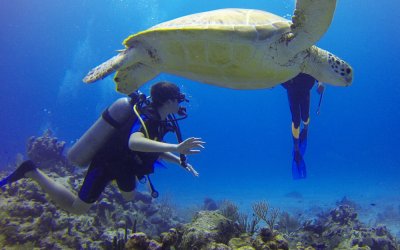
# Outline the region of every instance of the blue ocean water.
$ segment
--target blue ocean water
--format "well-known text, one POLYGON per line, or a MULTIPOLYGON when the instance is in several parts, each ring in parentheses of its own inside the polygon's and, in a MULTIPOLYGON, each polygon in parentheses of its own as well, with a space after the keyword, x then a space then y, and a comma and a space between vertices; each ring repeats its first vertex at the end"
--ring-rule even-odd
MULTIPOLYGON (((175 82, 191 97, 188 107, 189 118, 180 123, 184 137, 197 136, 207 142, 206 149, 200 154, 188 158, 201 175, 198 179, 172 165, 166 170, 160 168, 152 179, 160 193, 171 193, 180 204, 201 203, 204 197, 233 200, 244 207, 256 200, 267 200, 274 206, 291 209, 302 208, 315 204, 330 206, 345 195, 363 204, 378 204, 374 209, 400 205, 400 156, 399 152, 400 102, 399 72, 400 38, 396 11, 400 5, 395 1, 339 0, 332 25, 317 45, 336 54, 351 64, 355 72, 353 85, 346 88, 327 86, 320 115, 315 115, 319 97, 313 90, 311 109, 311 121, 306 159, 308 172, 307 180, 293 181, 291 175, 291 152, 292 146, 290 113, 285 90, 279 86, 269 90, 238 91, 206 85, 175 76, 163 74, 153 81, 168 80, 175 82), (301 193, 305 200, 301 203, 286 198, 285 194, 293 191, 301 193)), ((1 85, 0 114, 0 165, 14 161, 18 152, 24 153, 27 137, 40 135, 48 128, 54 131, 57 137, 71 144, 95 121, 103 109, 122 95, 115 92, 111 76, 92 85, 83 84, 81 80, 90 69, 116 54, 115 50, 123 48, 121 42, 129 35, 173 18, 192 13, 227 7, 263 9, 289 18, 294 9, 294 1, 284 0, 255 1, 249 0, 212 1, 158 0, 82 1, 50 0, 34 1, 22 0, 0 2, 0 60, 1 85)), ((151 83, 140 88, 147 94, 151 83)))

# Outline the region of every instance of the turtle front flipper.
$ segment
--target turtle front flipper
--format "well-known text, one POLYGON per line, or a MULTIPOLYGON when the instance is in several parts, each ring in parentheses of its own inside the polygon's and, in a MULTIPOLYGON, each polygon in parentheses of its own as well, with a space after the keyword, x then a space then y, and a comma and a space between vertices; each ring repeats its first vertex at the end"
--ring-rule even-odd
POLYGON ((116 88, 118 92, 126 94, 130 94, 138 89, 143 84, 157 76, 159 72, 151 67, 146 65, 142 63, 137 63, 125 68, 118 70, 114 78, 114 82, 116 83, 116 88))
POLYGON ((83 82, 88 83, 92 83, 96 81, 104 78, 121 68, 125 68, 139 61, 140 57, 138 54, 138 50, 134 48, 129 48, 123 50, 117 55, 91 70, 83 79, 83 82))
POLYGON ((310 47, 316 43, 328 29, 332 21, 336 5, 336 0, 296 0, 296 7, 292 18, 291 33, 285 34, 281 41, 281 45, 285 46, 288 53, 293 55, 310 47))

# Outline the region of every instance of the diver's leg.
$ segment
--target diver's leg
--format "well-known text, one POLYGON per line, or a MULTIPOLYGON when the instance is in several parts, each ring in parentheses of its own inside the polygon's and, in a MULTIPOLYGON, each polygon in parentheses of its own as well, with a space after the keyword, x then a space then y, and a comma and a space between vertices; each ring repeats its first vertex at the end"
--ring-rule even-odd
POLYGON ((306 168, 305 163, 302 156, 300 146, 300 141, 299 137, 300 131, 300 108, 299 106, 296 113, 295 119, 292 119, 292 128, 293 146, 293 150, 292 171, 292 177, 295 179, 301 179, 306 178, 306 168))
POLYGON ((301 116, 301 120, 303 124, 303 128, 300 134, 300 140, 306 140, 307 138, 308 128, 310 124, 310 91, 307 91, 303 96, 300 101, 300 108, 301 116))
POLYGON ((296 128, 293 122, 292 125, 292 131, 293 145, 293 149, 294 157, 296 161, 297 162, 298 162, 302 159, 300 149, 300 145, 299 134, 300 128, 299 126, 296 128))
POLYGON ((121 194, 125 201, 133 201, 135 197, 136 179, 136 178, 135 174, 134 174, 131 166, 127 167, 128 166, 122 166, 118 174, 117 172, 116 181, 121 194))
POLYGON ((294 150, 298 150, 299 141, 300 125, 301 116, 300 103, 299 103, 297 94, 295 94, 295 92, 288 91, 288 95, 289 103, 292 119, 291 129, 294 145, 294 150))
POLYGON ((41 170, 37 169, 36 170, 28 172, 25 175, 38 183, 45 192, 50 196, 51 200, 55 202, 59 206, 63 209, 69 212, 77 214, 81 214, 86 212, 89 208, 91 204, 80 204, 80 199, 64 186, 58 183, 51 179, 44 173, 41 170))
POLYGON ((37 168, 37 167, 31 160, 27 160, 22 163, 12 174, 0 181, 0 187, 6 184, 10 184, 23 178, 29 178, 33 180, 39 184, 46 194, 47 193, 54 202, 63 209, 68 211, 68 212, 80 214, 86 212, 89 208, 91 204, 85 203, 83 205, 81 200, 63 185, 61 185, 50 178, 43 172, 37 168))
POLYGON ((310 117, 307 117, 309 118, 304 121, 302 121, 303 125, 303 127, 300 133, 299 138, 301 140, 307 140, 308 132, 308 130, 310 122, 310 117))
POLYGON ((72 205, 72 212, 70 213, 79 214, 85 214, 89 210, 92 205, 92 203, 87 203, 83 201, 78 197, 77 196, 72 205))
POLYGON ((310 119, 310 114, 309 116, 310 108, 310 91, 308 91, 302 95, 302 98, 300 98, 301 119, 304 126, 304 128, 308 128, 309 123, 310 119))
POLYGON ((114 178, 110 173, 108 173, 106 168, 108 163, 103 161, 100 159, 95 157, 92 161, 86 174, 85 178, 81 187, 78 194, 78 198, 74 201, 73 206, 73 210, 80 211, 89 209, 90 205, 98 200, 101 194, 110 181, 114 178))
POLYGON ((301 161, 300 146, 300 142, 299 138, 300 132, 300 119, 301 121, 300 114, 300 108, 299 103, 298 103, 296 98, 292 100, 291 104, 292 120, 291 129, 292 133, 293 143, 293 152, 295 161, 297 162, 301 161))
POLYGON ((74 194, 64 186, 49 178, 46 174, 39 170, 28 172, 26 176, 36 181, 55 203, 63 209, 71 213, 78 214, 83 214, 87 212, 91 206, 98 198, 108 182, 108 176, 104 172, 102 167, 97 167, 92 162, 86 175, 78 196, 74 194))
POLYGON ((298 91, 288 91, 288 95, 292 120, 291 128, 293 141, 293 148, 292 171, 292 175, 293 179, 301 179, 306 178, 306 168, 305 163, 302 156, 300 152, 299 141, 301 114, 298 91))
POLYGON ((306 91, 300 101, 301 117, 303 127, 300 133, 299 137, 299 141, 300 151, 302 155, 304 155, 306 150, 307 144, 307 140, 308 132, 310 121, 310 114, 309 116, 310 110, 310 91, 306 91))
POLYGON ((290 91, 288 91, 288 98, 289 104, 292 120, 292 127, 299 128, 300 124, 300 110, 300 103, 298 102, 298 98, 296 94, 290 91))
POLYGON ((310 119, 310 94, 311 90, 315 83, 315 81, 313 78, 303 83, 303 88, 301 94, 301 98, 299 98, 301 113, 301 117, 303 125, 306 134, 309 125, 310 119))

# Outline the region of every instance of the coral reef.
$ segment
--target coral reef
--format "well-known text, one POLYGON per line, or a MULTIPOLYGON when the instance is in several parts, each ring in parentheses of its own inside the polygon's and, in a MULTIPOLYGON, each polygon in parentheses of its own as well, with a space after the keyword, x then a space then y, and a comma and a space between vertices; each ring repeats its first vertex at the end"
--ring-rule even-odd
MULTIPOLYGON (((93 205, 88 214, 79 216, 67 213, 48 202, 45 195, 37 184, 27 179, 23 179, 12 185, 4 188, 0 193, 2 198, 0 204, 0 232, 5 238, 0 239, 0 246, 10 246, 29 244, 45 249, 65 249, 69 248, 78 249, 86 248, 97 249, 110 249, 116 237, 125 244, 125 240, 120 239, 136 231, 141 231, 150 236, 155 237, 173 227, 182 223, 175 215, 167 218, 161 216, 158 212, 161 206, 158 202, 154 201, 147 205, 141 201, 125 203, 114 186, 107 188, 101 201, 93 205)), ((61 182, 62 178, 56 177, 61 182)), ((150 194, 141 194, 146 196, 150 194)))
POLYGON ((311 249, 385 249, 396 250, 396 241, 384 226, 373 228, 368 228, 358 220, 357 215, 353 207, 346 205, 340 205, 328 213, 319 215, 317 219, 312 221, 306 221, 300 229, 289 237, 289 241, 293 243, 291 247, 303 249, 307 247, 311 247, 311 249))
POLYGON ((268 228, 262 228, 254 238, 247 234, 241 234, 237 224, 225 217, 220 212, 212 211, 200 211, 195 217, 192 222, 175 229, 170 229, 169 232, 162 235, 162 240, 160 243, 154 240, 153 241, 158 248, 150 248, 151 241, 142 233, 135 234, 131 235, 126 245, 126 249, 180 249, 184 250, 189 249, 202 249, 207 250, 214 249, 219 250, 238 249, 242 250, 251 249, 267 250, 272 249, 289 249, 287 240, 277 231, 273 232, 268 228))
MULTIPOLYGON (((395 206, 393 205, 389 205, 387 206, 386 206, 377 214, 375 222, 373 223, 376 227, 377 226, 384 224, 393 231, 394 231, 399 228, 400 220, 400 205, 395 206)), ((400 239, 400 229, 397 233, 396 237, 400 239)))
POLYGON ((217 205, 216 201, 215 201, 211 198, 207 197, 204 199, 204 203, 203 208, 204 210, 213 211, 214 211, 218 209, 218 205, 217 205))
POLYGON ((224 217, 221 212, 219 214, 213 211, 203 211, 198 213, 191 223, 184 225, 180 228, 170 230, 170 232, 163 234, 162 239, 160 243, 153 240, 153 244, 157 248, 151 248, 150 240, 143 234, 132 235, 126 246, 129 249, 180 249, 184 250, 189 249, 231 249, 250 250, 293 249, 303 250, 336 249, 367 249, 378 250, 383 249, 394 250, 399 249, 398 244, 388 231, 385 226, 380 226, 372 228, 368 228, 358 221, 357 216, 352 207, 346 206, 340 206, 323 215, 321 214, 316 220, 307 222, 300 228, 296 232, 289 235, 283 234, 276 230, 271 230, 270 227, 262 227, 253 237, 247 233, 239 233, 237 224, 224 217), (328 216, 323 219, 322 216, 328 216))
MULTIPOLYGON (((199 211, 190 223, 185 224, 181 221, 164 218, 160 215, 160 203, 148 199, 149 194, 141 194, 148 203, 141 201, 124 203, 114 187, 107 188, 103 199, 92 207, 88 215, 77 216, 66 213, 47 201, 45 196, 37 185, 27 179, 23 179, 16 184, 3 189, 0 207, 0 243, 3 247, 10 247, 54 249, 156 249, 242 249, 254 249, 258 250, 273 249, 398 249, 395 240, 384 226, 368 228, 359 222, 353 208, 346 206, 339 206, 328 213, 320 214, 315 220, 304 222, 297 230, 293 228, 289 234, 285 231, 278 231, 282 228, 277 226, 272 230, 269 225, 250 232, 241 229, 238 222, 225 217, 221 211, 199 211)), ((279 218, 277 225, 284 224, 279 218)), ((230 210, 231 215, 239 212, 230 210)), ((295 224, 300 225, 298 220, 295 224)))
POLYGON ((198 249, 207 248, 206 246, 213 242, 227 244, 230 238, 239 236, 239 230, 237 226, 229 219, 225 217, 220 213, 216 211, 200 211, 195 217, 191 223, 185 226, 182 238, 181 249, 198 249))
MULTIPOLYGON (((301 215, 294 216, 270 207, 266 201, 255 202, 252 206, 252 212, 248 214, 240 212, 238 207, 233 202, 224 201, 221 205, 210 198, 204 199, 203 205, 198 208, 190 223, 186 223, 178 214, 171 196, 163 196, 156 201, 147 193, 138 192, 134 202, 125 202, 115 185, 108 185, 100 201, 94 204, 86 215, 72 215, 58 208, 50 202, 37 184, 27 179, 23 179, 0 189, 0 245, 5 249, 121 249, 158 249, 162 250, 213 249, 263 250, 280 249, 373 249, 383 249, 392 250, 399 249, 399 244, 384 225, 377 224, 373 227, 368 227, 359 221, 356 211, 356 204, 344 197, 332 211, 321 212, 315 219, 304 221, 301 215)), ((40 168, 61 184, 69 187, 73 190, 78 190, 84 176, 83 170, 69 166, 62 153, 65 144, 47 132, 41 137, 32 137, 28 144, 28 154, 40 164, 40 168), (53 160, 44 163, 47 157, 53 160)), ((389 207, 377 216, 379 222, 388 222, 394 218, 398 218, 399 211, 394 207, 389 207)), ((6 173, 2 173, 0 177, 4 177, 6 173)))
POLYGON ((277 230, 284 232, 285 234, 289 234, 298 230, 301 226, 301 220, 302 222, 301 216, 298 215, 296 216, 291 215, 287 212, 281 212, 279 216, 278 221, 276 226, 277 230))
POLYGON ((341 200, 336 202, 336 206, 345 205, 346 205, 355 209, 356 210, 360 210, 361 208, 361 206, 355 202, 349 199, 348 199, 345 195, 341 200))
POLYGON ((32 161, 39 165, 41 169, 47 169, 51 168, 59 173, 61 171, 65 169, 54 169, 54 165, 64 165, 68 168, 73 168, 73 166, 67 163, 66 157, 63 154, 66 143, 65 141, 60 141, 55 137, 53 136, 53 132, 48 128, 43 134, 43 135, 38 137, 32 136, 28 139, 26 147, 27 155, 32 161))

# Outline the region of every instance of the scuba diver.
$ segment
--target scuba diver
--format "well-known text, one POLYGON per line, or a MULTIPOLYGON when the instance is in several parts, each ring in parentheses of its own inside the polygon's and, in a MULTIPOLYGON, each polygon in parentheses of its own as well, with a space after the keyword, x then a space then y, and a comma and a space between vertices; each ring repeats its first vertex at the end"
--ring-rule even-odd
POLYGON ((310 91, 316 81, 318 82, 317 92, 320 94, 320 99, 317 114, 319 114, 319 109, 322 99, 322 95, 325 87, 311 76, 303 73, 300 73, 295 77, 281 85, 287 90, 287 91, 292 120, 292 132, 294 148, 293 149, 292 172, 293 179, 301 179, 306 178, 306 166, 304 160, 304 156, 307 145, 307 141, 308 129, 310 121, 310 117, 309 113, 310 109, 310 91), (303 124, 303 129, 300 128, 301 123, 303 124))
POLYGON ((154 166, 161 158, 181 166, 195 176, 199 176, 197 172, 186 160, 185 154, 198 154, 205 143, 199 138, 191 137, 183 141, 177 121, 186 118, 185 108, 180 106, 181 102, 188 101, 185 96, 176 85, 169 82, 158 82, 151 87, 151 99, 147 98, 137 91, 128 98, 120 98, 104 111, 102 115, 92 126, 73 146, 68 153, 68 159, 77 166, 90 166, 77 196, 65 187, 57 183, 40 170, 31 160, 24 161, 13 173, 0 182, 0 186, 12 183, 22 178, 29 178, 37 182, 56 204, 66 211, 77 214, 84 214, 96 200, 97 201, 105 188, 111 181, 115 180, 124 199, 130 201, 134 199, 136 184, 136 180, 148 180, 152 197, 156 198, 158 194, 151 182, 148 175, 154 172, 154 166), (162 142, 164 135, 169 132, 175 132, 179 143, 175 144, 162 142), (175 114, 183 116, 182 118, 175 118, 175 114), (180 154, 179 157, 171 152, 180 154))

